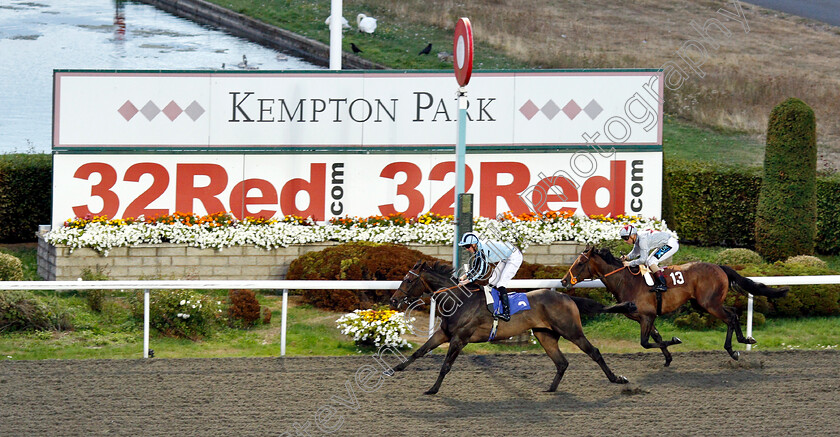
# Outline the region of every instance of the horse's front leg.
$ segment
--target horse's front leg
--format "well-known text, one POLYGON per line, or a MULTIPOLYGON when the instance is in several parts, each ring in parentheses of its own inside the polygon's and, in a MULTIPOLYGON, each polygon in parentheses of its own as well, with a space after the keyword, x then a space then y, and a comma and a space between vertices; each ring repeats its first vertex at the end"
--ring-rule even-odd
POLYGON ((667 367, 669 366, 672 360, 672 356, 667 347, 674 344, 680 344, 683 342, 677 337, 672 337, 672 340, 669 342, 663 342, 662 338, 657 329, 653 325, 651 335, 655 342, 660 344, 660 348, 665 358, 665 362, 664 366, 667 367))
POLYGON ((449 349, 435 384, 427 391, 423 394, 431 395, 437 393, 445 376, 451 368, 452 364, 466 344, 466 341, 458 337, 456 337, 450 340, 449 349))
POLYGON ((438 329, 426 342, 405 361, 394 367, 394 371, 401 371, 417 359, 423 356, 443 343, 449 341, 449 336, 445 334, 442 330, 438 329))
MULTIPOLYGON (((653 339, 656 344, 658 344, 665 359, 665 367, 669 366, 672 360, 672 356, 667 348, 669 345, 682 343, 680 339, 674 336, 670 342, 663 342, 660 334, 651 320, 651 328, 649 336, 653 339)), ((627 317, 641 324, 642 324, 642 318, 639 314, 635 313, 633 314, 626 314, 627 317)), ((641 340, 644 341, 644 335, 641 340)))
POLYGON ((641 346, 647 349, 654 348, 660 348, 665 356, 665 367, 669 366, 672 360, 671 354, 667 349, 668 346, 682 343, 680 339, 676 337, 672 337, 671 341, 663 341, 662 338, 656 329, 654 325, 655 316, 642 316, 639 321, 641 327, 640 342, 641 346), (650 343, 649 340, 651 335, 656 343, 650 343))

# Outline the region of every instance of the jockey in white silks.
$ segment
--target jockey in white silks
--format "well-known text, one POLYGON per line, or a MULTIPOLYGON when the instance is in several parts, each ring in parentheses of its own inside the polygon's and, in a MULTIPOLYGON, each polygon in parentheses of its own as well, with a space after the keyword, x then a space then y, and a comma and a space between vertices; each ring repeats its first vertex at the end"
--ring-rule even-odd
POLYGON ((664 272, 660 269, 659 264, 670 260, 679 248, 678 240, 669 232, 646 230, 638 231, 633 225, 625 225, 619 232, 620 237, 627 242, 634 245, 633 250, 620 258, 625 266, 636 266, 644 264, 650 269, 656 280, 656 284, 650 291, 663 292, 667 290, 667 284, 664 272))
POLYGON ((481 242, 476 234, 469 232, 464 234, 459 242, 459 246, 464 247, 473 255, 470 261, 470 270, 460 277, 460 285, 485 277, 488 273, 490 264, 496 264, 489 281, 489 285, 498 291, 503 313, 498 316, 505 321, 510 321, 510 306, 506 286, 513 278, 521 265, 523 259, 522 252, 516 247, 509 243, 490 240, 481 242))

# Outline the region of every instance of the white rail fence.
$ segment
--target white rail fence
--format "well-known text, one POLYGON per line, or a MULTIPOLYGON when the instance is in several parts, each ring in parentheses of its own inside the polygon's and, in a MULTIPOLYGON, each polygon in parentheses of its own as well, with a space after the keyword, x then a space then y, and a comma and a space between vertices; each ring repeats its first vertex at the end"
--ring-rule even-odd
MULTIPOLYGON (((396 290, 401 281, 338 281, 316 280, 256 280, 252 281, 230 280, 213 281, 209 280, 153 280, 151 281, 0 281, 0 290, 54 290, 59 291, 105 289, 110 290, 144 290, 144 317, 143 356, 148 359, 149 343, 149 306, 151 290, 168 289, 235 289, 282 290, 281 329, 281 356, 285 356, 288 306, 288 290, 332 290, 339 289, 362 290, 396 290)), ((815 276, 749 277, 754 281, 763 283, 769 286, 840 284, 840 275, 815 276)), ((557 279, 527 279, 525 280, 513 280, 508 288, 513 289, 562 288, 561 281, 557 279)), ((746 326, 747 336, 752 336, 753 296, 749 294, 746 326)), ((598 280, 578 282, 574 288, 602 288, 603 284, 598 280)), ((431 335, 435 319, 435 306, 433 301, 430 310, 429 335, 431 335)))

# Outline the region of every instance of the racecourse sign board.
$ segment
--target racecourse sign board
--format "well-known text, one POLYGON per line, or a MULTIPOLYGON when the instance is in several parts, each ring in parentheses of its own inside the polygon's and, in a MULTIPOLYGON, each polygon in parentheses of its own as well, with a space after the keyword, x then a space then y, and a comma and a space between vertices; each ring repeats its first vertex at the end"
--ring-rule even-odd
MULTIPOLYGON (((456 87, 449 72, 298 72, 280 73, 55 71, 53 226, 71 217, 90 214, 121 218, 177 212, 207 213, 225 210, 243 216, 310 215, 320 220, 348 214, 362 216, 400 212, 410 215, 426 212, 451 213, 455 170, 451 159, 457 127, 456 87)), ((531 209, 574 210, 589 214, 635 214, 658 217, 661 192, 662 84, 660 71, 565 71, 475 72, 470 83, 467 139, 468 191, 476 194, 477 211, 485 217, 509 210, 519 213, 531 209)))

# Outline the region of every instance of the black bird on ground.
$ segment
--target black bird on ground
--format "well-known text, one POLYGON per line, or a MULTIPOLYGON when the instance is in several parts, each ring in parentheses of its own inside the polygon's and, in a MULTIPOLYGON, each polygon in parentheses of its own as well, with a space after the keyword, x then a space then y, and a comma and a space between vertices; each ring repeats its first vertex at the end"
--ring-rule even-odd
POLYGON ((430 53, 432 46, 432 45, 430 42, 425 48, 418 53, 418 55, 426 55, 430 53))
POLYGON ((353 52, 354 53, 360 53, 363 51, 353 43, 351 41, 350 45, 353 52))

